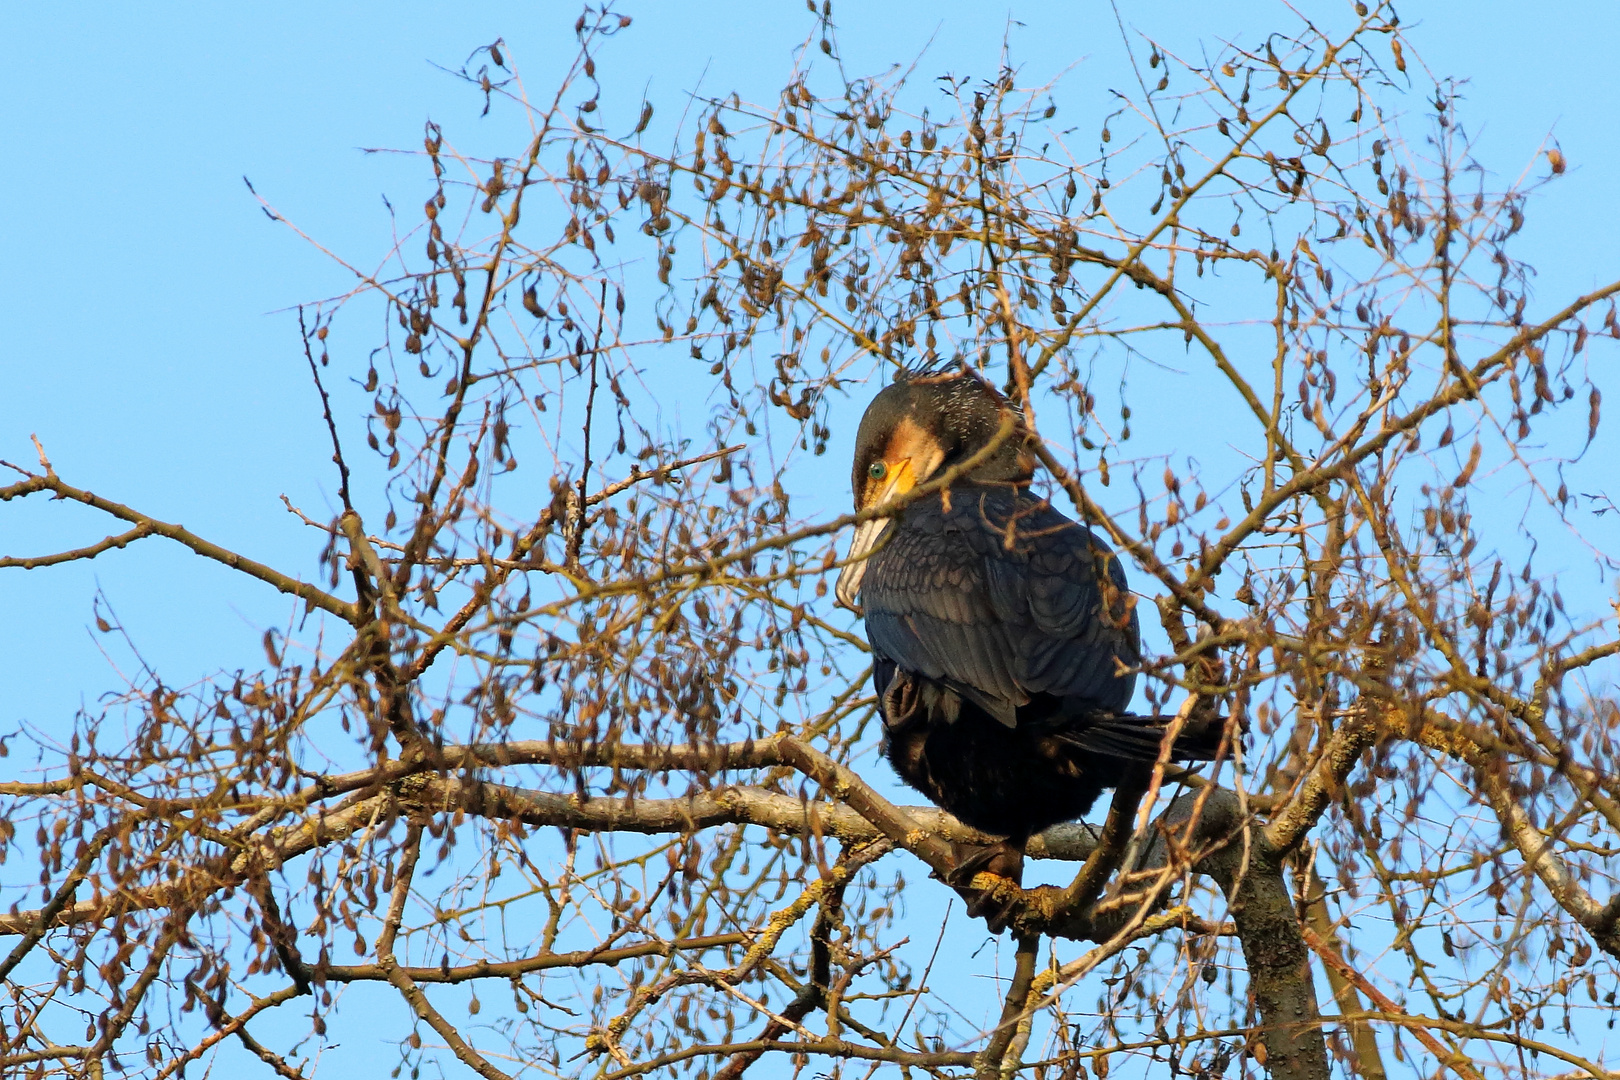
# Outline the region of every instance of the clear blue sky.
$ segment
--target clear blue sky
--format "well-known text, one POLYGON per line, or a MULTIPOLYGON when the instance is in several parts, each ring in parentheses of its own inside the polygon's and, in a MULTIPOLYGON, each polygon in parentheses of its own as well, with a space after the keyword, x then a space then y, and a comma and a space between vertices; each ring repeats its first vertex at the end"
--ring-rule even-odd
MULTIPOLYGON (((31 462, 30 433, 38 433, 65 478, 262 560, 309 572, 319 542, 281 509, 281 493, 306 506, 327 507, 331 467, 291 316, 273 313, 346 286, 337 268, 260 213, 241 177, 331 249, 366 263, 380 259, 391 238, 382 196, 411 207, 427 193, 417 162, 359 151, 359 147, 417 147, 426 118, 474 131, 481 102, 434 65, 457 68, 473 49, 503 36, 533 85, 544 85, 547 65, 571 55, 574 8, 566 4, 464 5, 326 3, 11 5, 0 45, 0 121, 8 162, 0 199, 0 458, 31 462)), ((1401 8, 1430 70, 1469 79, 1461 115, 1478 137, 1476 156, 1504 176, 1514 176, 1554 131, 1573 171, 1532 209, 1524 256, 1539 268, 1538 295, 1563 296, 1620 276, 1620 141, 1615 114, 1620 74, 1610 52, 1620 36, 1620 4, 1429 0, 1401 8)), ((91 563, 0 576, 0 735, 23 723, 64 731, 77 707, 118 684, 90 629, 92 595, 99 582, 153 664, 176 683, 258 659, 260 632, 287 615, 283 599, 157 540, 91 563)), ((844 63, 852 73, 876 72, 924 53, 922 73, 994 74, 1004 34, 1032 83, 1075 65, 1076 86, 1105 88, 1120 47, 1113 9, 1100 2, 931 3, 836 5, 844 63)), ((800 0, 771 3, 622 3, 637 25, 614 49, 618 71, 634 70, 663 102, 692 87, 764 97, 776 90, 811 22, 800 0)), ((1255 32, 1290 20, 1281 4, 1164 1, 1122 5, 1125 23, 1181 46, 1255 32)), ((36 501, 0 506, 0 555, 34 554, 87 543, 113 530, 89 513, 36 501)), ((1342 19, 1349 3, 1300 5, 1342 19)), ((825 505, 844 505, 840 468, 825 505)), ((14 755, 0 771, 27 767, 14 755)))

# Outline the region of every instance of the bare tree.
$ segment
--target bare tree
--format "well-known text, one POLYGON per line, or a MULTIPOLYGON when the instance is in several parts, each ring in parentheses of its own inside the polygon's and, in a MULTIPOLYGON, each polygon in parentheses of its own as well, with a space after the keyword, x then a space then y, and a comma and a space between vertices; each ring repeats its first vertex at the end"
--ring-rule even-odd
POLYGON ((612 40, 631 20, 587 8, 572 69, 551 94, 531 93, 499 41, 462 72, 477 94, 531 125, 525 144, 477 157, 430 123, 421 153, 427 198, 388 266, 301 312, 302 349, 330 434, 341 512, 287 506, 325 543, 317 566, 274 568, 72 482, 38 449, 0 496, 77 501, 117 521, 113 534, 78 549, 0 559, 14 573, 162 539, 290 595, 287 623, 263 631, 264 666, 205 677, 141 674, 61 742, 38 730, 39 775, 0 782, 7 883, 38 873, 38 904, 5 912, 0 1062, 9 1076, 179 1075, 234 1042, 282 1077, 308 1076, 357 985, 397 993, 399 1070, 455 1059, 480 1076, 741 1075, 758 1061, 818 1074, 1079 1077, 1156 1060, 1197 1076, 1435 1075, 1609 1075, 1594 1032, 1613 1019, 1620 952, 1614 612, 1575 599, 1527 557, 1539 530, 1582 531, 1561 471, 1597 433, 1600 397, 1585 364, 1616 325, 1616 282, 1589 294, 1532 302, 1512 245, 1533 190, 1565 169, 1552 149, 1534 179, 1501 191, 1473 160, 1448 83, 1424 79, 1389 5, 1362 5, 1337 35, 1308 22, 1202 59, 1130 39, 1138 92, 1057 109, 1061 87, 1024 87, 1012 67, 925 98, 906 78, 845 75, 826 5, 777 100, 695 99, 663 148, 652 145, 654 103, 612 97, 612 40), (978 367, 1024 406, 1053 498, 1112 539, 1162 644, 1142 667, 1149 709, 1228 716, 1224 760, 1198 774, 1160 764, 1147 786, 1121 789, 1100 826, 1062 825, 1034 839, 1032 856, 1075 863, 1071 884, 1018 891, 981 877, 1010 906, 1012 971, 988 1025, 902 950, 902 904, 950 873, 953 841, 986 840, 939 811, 889 799, 860 628, 827 595, 849 516, 789 498, 821 456, 898 364, 978 367), (328 351, 335 319, 385 312, 376 351, 328 351), (1191 425, 1220 427, 1218 451, 1190 461, 1191 425), (1416 98, 1422 137, 1403 138, 1389 110, 1416 98))

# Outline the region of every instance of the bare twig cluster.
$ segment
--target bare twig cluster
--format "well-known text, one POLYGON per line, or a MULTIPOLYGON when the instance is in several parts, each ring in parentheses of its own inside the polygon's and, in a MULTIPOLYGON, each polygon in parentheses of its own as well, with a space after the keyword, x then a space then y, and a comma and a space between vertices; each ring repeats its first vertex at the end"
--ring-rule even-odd
POLYGON ((698 99, 670 126, 605 75, 628 17, 587 8, 572 69, 545 99, 525 88, 504 41, 481 50, 462 73, 489 105, 528 122, 524 145, 479 156, 427 125, 422 216, 380 269, 300 314, 301 351, 318 389, 342 486, 334 518, 290 509, 325 542, 319 567, 272 567, 73 483, 46 459, 15 465, 0 498, 72 500, 117 521, 104 541, 0 561, 12 573, 166 540, 295 598, 286 626, 264 632, 262 667, 173 683, 148 670, 60 740, 38 731, 41 773, 0 783, 5 884, 29 894, 1 915, 0 1070, 9 1076, 179 1076, 231 1042, 280 1077, 307 1077, 351 987, 386 983, 400 1005, 399 1070, 455 1059, 480 1076, 736 1076, 773 1057, 820 1074, 1080 1077, 1148 1058, 1198 1076, 1232 1075, 1249 1060, 1287 1078, 1422 1072, 1609 1075, 1577 1033, 1613 1019, 1620 932, 1614 613, 1576 604, 1522 554, 1528 529, 1580 529, 1560 471, 1596 434, 1601 397, 1583 365, 1616 323, 1619 285, 1533 305, 1512 247, 1531 189, 1490 190, 1444 83, 1434 84, 1421 142, 1403 138, 1388 110, 1418 66, 1391 7, 1377 2, 1334 35, 1311 24, 1195 60, 1131 39, 1138 90, 1071 128, 1053 87, 1025 87, 1012 67, 926 97, 903 76, 858 80, 841 71, 828 5, 777 100, 698 99), (939 993, 902 943, 904 898, 953 868, 953 841, 984 840, 944 814, 886 798, 862 637, 827 597, 842 517, 790 494, 896 365, 983 369, 1025 408, 1054 498, 1112 538, 1164 643, 1143 667, 1152 707, 1218 708, 1232 719, 1221 767, 1195 777, 1161 765, 1149 786, 1120 791, 1102 827, 1062 826, 1037 839, 1030 854, 1078 863, 1072 884, 1010 893, 1013 978, 972 1006, 939 993), (1189 459, 1186 416, 1220 431, 1226 459, 1189 459), (380 311, 383 339, 347 349, 345 316, 380 311), (1169 364, 1198 372, 1198 400, 1176 399, 1169 364), (1509 491, 1523 504, 1518 525, 1498 510, 1509 491))

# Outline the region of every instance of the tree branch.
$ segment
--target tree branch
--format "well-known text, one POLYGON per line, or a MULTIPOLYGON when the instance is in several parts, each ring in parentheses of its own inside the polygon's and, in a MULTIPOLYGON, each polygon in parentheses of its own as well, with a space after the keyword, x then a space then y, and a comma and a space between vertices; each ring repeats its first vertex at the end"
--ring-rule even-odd
MULTIPOLYGON (((314 849, 345 840, 378 815, 411 804, 435 812, 451 808, 495 819, 592 831, 686 834, 723 825, 751 824, 797 835, 820 833, 850 844, 867 843, 884 835, 872 821, 838 803, 805 803, 797 798, 756 788, 730 787, 679 799, 580 798, 458 777, 414 775, 389 785, 384 791, 309 814, 299 825, 270 830, 233 856, 207 860, 176 880, 121 893, 116 911, 164 908, 187 898, 242 883, 253 865, 279 865, 314 849)), ((949 843, 988 844, 998 839, 968 827, 934 807, 895 807, 885 802, 896 817, 910 822, 917 835, 947 848, 949 843)), ((29 933, 41 926, 79 925, 109 917, 116 908, 108 899, 64 906, 47 920, 44 909, 0 914, 0 935, 29 933)), ((1026 853, 1035 858, 1082 861, 1095 849, 1096 837, 1090 826, 1074 823, 1055 826, 1032 838, 1026 853)))
POLYGON ((443 1038, 457 1058, 487 1080, 512 1080, 508 1075, 496 1067, 474 1049, 459 1032, 428 1000, 426 995, 396 962, 393 951, 420 850, 421 826, 413 823, 409 828, 400 864, 395 873, 395 884, 383 930, 376 945, 377 964, 414 1012, 443 1038))
POLYGON ((1248 835, 1236 795, 1223 789, 1178 798, 1166 815, 1167 826, 1195 811, 1201 797, 1205 801, 1192 830, 1200 837, 1227 841, 1197 863, 1197 870, 1212 877, 1225 891, 1249 972, 1250 992, 1260 1015, 1268 1069, 1273 1080, 1328 1080, 1329 1068, 1307 949, 1281 868, 1280 854, 1267 847, 1262 836, 1248 835))
MULTIPOLYGON (((1555 852, 1549 839, 1538 830, 1498 773, 1504 759, 1493 747, 1484 747, 1472 735, 1467 726, 1433 709, 1425 708, 1416 726, 1387 729, 1382 733, 1409 739, 1461 760, 1472 767, 1483 794, 1501 824, 1504 836, 1512 842, 1529 868, 1547 886, 1555 901, 1591 935, 1595 944, 1611 956, 1620 957, 1620 892, 1606 904, 1598 901, 1581 884, 1568 864, 1555 852)), ((1390 726, 1395 718, 1388 715, 1379 722, 1390 726)))
MULTIPOLYGON (((1405 1012, 1374 986, 1358 971, 1348 964, 1311 929, 1302 928, 1303 939, 1325 964, 1351 983, 1382 1012, 1400 1014, 1405 1012)), ((1415 1024, 1410 1027, 1416 1038, 1434 1055, 1441 1065, 1449 1068, 1462 1080, 1482 1080, 1482 1075, 1473 1067, 1469 1058, 1454 1048, 1446 1046, 1421 1024, 1415 1024)))
MULTIPOLYGON (((448 967, 415 967, 396 964, 396 968, 418 983, 455 983, 484 978, 509 979, 533 972, 557 968, 598 965, 615 966, 625 960, 649 956, 669 957, 684 951, 700 951, 748 943, 753 935, 742 933, 727 933, 667 941, 650 941, 614 948, 597 948, 558 953, 548 952, 513 961, 480 961, 470 964, 448 967)), ((313 974, 325 981, 342 982, 387 981, 388 975, 381 964, 331 965, 313 970, 313 974)))
POLYGON ((1041 939, 1035 935, 1020 935, 1016 941, 1014 974, 1008 989, 999 1021, 986 1045, 975 1059, 975 1077, 979 1080, 993 1080, 1001 1074, 1003 1058, 1015 1036, 1019 1019, 1026 1009, 1033 984, 1041 939))
POLYGON ((121 549, 132 542, 153 534, 154 530, 150 523, 144 523, 123 533, 107 537, 97 543, 80 548, 43 556, 25 557, 0 557, 0 569, 19 568, 27 570, 74 561, 92 559, 113 548, 121 549))
MULTIPOLYGON (((1315 825, 1324 811, 1337 799, 1341 798, 1346 780, 1366 749, 1378 739, 1380 727, 1362 712, 1349 718, 1334 731, 1291 796, 1276 812, 1262 834, 1264 846, 1280 856, 1292 851, 1315 825)), ((1381 707, 1383 703, 1373 703, 1372 707, 1381 707)))
MULTIPOLYGON (((1342 962, 1343 956, 1334 927, 1328 916, 1325 884, 1317 871, 1314 859, 1304 859, 1302 874, 1304 878, 1303 901, 1307 927, 1316 940, 1342 962)), ((1367 1080, 1385 1080, 1387 1075, 1372 1027, 1362 1020, 1345 1020, 1354 1056, 1351 1065, 1352 1073, 1367 1080)), ((1325 963, 1325 973, 1342 1017, 1362 1012, 1362 1005, 1353 982, 1346 977, 1340 967, 1333 963, 1325 963)), ((1308 935, 1305 942, 1314 949, 1318 947, 1308 935)))
POLYGON ((954 855, 948 843, 924 829, 908 812, 891 804, 850 770, 802 741, 785 735, 779 739, 778 749, 784 762, 813 779, 832 797, 847 805, 894 843, 912 852, 943 877, 954 867, 954 855))
POLYGON ((281 591, 301 598, 308 604, 333 614, 352 624, 358 619, 354 606, 322 590, 197 536, 182 526, 161 521, 122 505, 66 483, 54 474, 38 475, 29 473, 28 479, 0 490, 0 502, 47 490, 58 497, 75 501, 136 525, 138 530, 172 539, 199 555, 269 584, 281 591))

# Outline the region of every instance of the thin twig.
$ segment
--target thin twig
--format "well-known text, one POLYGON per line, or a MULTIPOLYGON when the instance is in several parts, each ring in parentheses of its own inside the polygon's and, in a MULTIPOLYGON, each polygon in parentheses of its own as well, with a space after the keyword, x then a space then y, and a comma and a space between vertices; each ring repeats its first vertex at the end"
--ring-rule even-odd
POLYGON ((384 924, 375 949, 379 966, 416 1015, 434 1029, 461 1061, 487 1080, 512 1080, 508 1075, 496 1067, 474 1049, 459 1032, 429 1001, 425 993, 396 962, 393 951, 414 877, 414 870, 419 856, 422 825, 412 822, 408 829, 395 876, 395 885, 384 924))
POLYGON ((594 404, 598 383, 598 370, 606 312, 607 282, 602 281, 598 308, 598 317, 590 363, 590 374, 583 426, 583 440, 581 473, 576 483, 577 492, 568 532, 564 565, 577 573, 583 543, 589 475, 592 464, 591 446, 594 404))
POLYGON ((303 349, 316 386, 321 398, 323 414, 333 446, 333 462, 337 465, 340 475, 340 500, 345 511, 352 512, 353 508, 350 496, 349 483, 350 473, 343 456, 339 437, 331 408, 329 396, 320 377, 318 365, 312 354, 304 316, 304 309, 301 304, 298 308, 298 319, 303 349))
POLYGON ((318 588, 200 537, 179 525, 164 522, 126 506, 64 482, 51 471, 43 475, 28 474, 30 478, 0 490, 0 501, 47 491, 60 497, 81 503, 181 544, 201 556, 271 585, 281 591, 301 598, 311 607, 319 608, 352 623, 357 618, 354 606, 318 588))
POLYGON ((152 535, 155 531, 150 523, 143 523, 123 533, 106 537, 101 541, 85 547, 48 555, 29 557, 0 557, 0 568, 19 568, 29 570, 73 561, 92 559, 113 548, 121 549, 131 542, 152 535))

